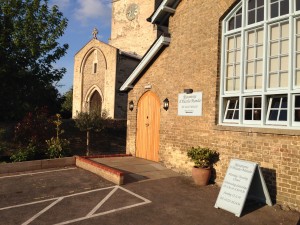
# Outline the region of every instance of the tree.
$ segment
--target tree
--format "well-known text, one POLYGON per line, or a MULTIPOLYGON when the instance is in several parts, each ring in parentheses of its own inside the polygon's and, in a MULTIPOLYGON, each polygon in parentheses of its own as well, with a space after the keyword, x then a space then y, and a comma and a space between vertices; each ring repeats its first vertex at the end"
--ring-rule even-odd
POLYGON ((73 88, 70 89, 70 90, 66 92, 63 96, 63 102, 61 108, 61 113, 64 118, 71 118, 72 114, 72 108, 73 92, 73 88))
POLYGON ((63 76, 66 71, 66 68, 54 68, 53 64, 63 56, 65 55, 68 48, 67 44, 60 45, 57 40, 62 36, 67 26, 67 20, 59 10, 57 6, 49 7, 48 0, 2 0, 0 3, 0 95, 1 99, 0 108, 0 119, 4 119, 9 120, 22 118, 27 112, 32 111, 37 107, 47 106, 52 113, 58 110, 60 105, 59 97, 60 97, 55 85, 63 76))
POLYGON ((93 131, 99 132, 104 129, 104 121, 107 119, 104 113, 102 116, 98 113, 94 111, 90 112, 92 113, 84 112, 80 112, 77 116, 75 120, 76 127, 78 127, 81 131, 85 131, 86 133, 86 146, 87 144, 86 155, 88 156, 90 152, 90 132, 93 131))

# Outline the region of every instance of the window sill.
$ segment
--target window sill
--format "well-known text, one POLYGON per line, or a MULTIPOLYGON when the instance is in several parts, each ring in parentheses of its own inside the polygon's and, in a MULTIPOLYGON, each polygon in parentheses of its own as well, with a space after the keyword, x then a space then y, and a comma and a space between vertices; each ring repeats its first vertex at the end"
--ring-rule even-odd
POLYGON ((285 129, 281 128, 273 127, 275 128, 268 128, 250 127, 231 126, 229 125, 215 125, 214 128, 214 130, 223 131, 242 132, 252 133, 271 134, 286 135, 293 136, 300 135, 300 130, 294 130, 286 128, 285 129))

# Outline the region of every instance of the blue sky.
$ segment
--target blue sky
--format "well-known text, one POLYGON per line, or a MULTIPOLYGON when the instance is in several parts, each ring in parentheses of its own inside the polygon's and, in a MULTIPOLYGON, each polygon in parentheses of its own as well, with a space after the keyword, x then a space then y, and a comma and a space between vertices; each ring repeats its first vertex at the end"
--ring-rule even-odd
POLYGON ((73 77, 74 55, 88 42, 92 39, 92 31, 95 26, 99 30, 98 39, 107 43, 110 36, 111 22, 111 0, 50 0, 49 3, 51 5, 58 5, 60 10, 68 20, 68 26, 63 37, 58 40, 62 44, 66 43, 70 45, 66 55, 56 62, 56 68, 65 67, 67 71, 63 79, 59 81, 58 85, 59 85, 58 89, 62 94, 69 90, 72 87, 73 77))

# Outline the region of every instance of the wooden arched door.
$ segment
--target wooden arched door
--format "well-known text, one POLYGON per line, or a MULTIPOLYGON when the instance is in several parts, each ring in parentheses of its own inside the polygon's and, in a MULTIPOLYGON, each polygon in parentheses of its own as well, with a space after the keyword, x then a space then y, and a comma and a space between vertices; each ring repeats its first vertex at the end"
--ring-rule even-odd
POLYGON ((102 100, 100 95, 98 91, 94 91, 94 92, 91 97, 90 99, 90 103, 89 110, 91 112, 97 112, 97 113, 101 114, 102 102, 102 100))
POLYGON ((160 102, 158 97, 152 91, 148 91, 141 97, 138 103, 137 124, 136 150, 136 157, 138 157, 154 161, 158 161, 159 143, 160 116, 160 102))

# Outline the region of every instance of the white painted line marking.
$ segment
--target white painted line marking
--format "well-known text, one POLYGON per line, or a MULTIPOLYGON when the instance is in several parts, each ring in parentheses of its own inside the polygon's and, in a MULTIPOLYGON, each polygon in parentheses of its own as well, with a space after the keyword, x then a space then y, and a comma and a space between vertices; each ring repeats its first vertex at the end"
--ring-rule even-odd
POLYGON ((53 207, 58 203, 64 199, 70 197, 87 194, 89 193, 96 192, 103 190, 112 189, 108 195, 102 200, 89 212, 87 216, 67 221, 55 224, 57 225, 61 225, 68 224, 81 221, 100 216, 123 210, 128 209, 135 207, 140 206, 151 203, 151 201, 137 194, 122 187, 118 186, 111 186, 109 187, 96 189, 78 193, 73 194, 49 199, 22 204, 1 208, 0 207, 0 211, 19 207, 32 205, 46 202, 50 201, 54 201, 49 205, 41 211, 25 222, 21 225, 28 225, 44 213, 53 207), (94 214, 118 189, 122 190, 137 198, 141 199, 143 202, 111 210, 95 214, 94 214))
MULTIPOLYGON (((128 209, 135 207, 140 206, 151 203, 151 201, 145 198, 130 191, 122 187, 118 186, 116 186, 115 189, 108 194, 109 196, 112 192, 116 192, 114 190, 120 189, 140 199, 144 201, 144 202, 139 203, 123 207, 116 209, 114 209, 107 211, 95 214, 93 214, 89 213, 87 216, 71 220, 55 224, 56 225, 63 225, 81 221, 96 217, 123 210, 128 209)), ((103 200, 94 208, 95 209, 103 200)), ((100 207, 97 208, 97 209, 98 210, 100 207)), ((106 198, 105 202, 107 200, 106 198)), ((106 197, 107 199, 107 196, 106 197)))
POLYGON ((147 203, 151 203, 151 201, 135 193, 120 186, 119 187, 119 188, 128 193, 142 200, 147 203))
POLYGON ((32 205, 41 203, 45 202, 52 201, 56 200, 60 198, 66 198, 75 196, 80 195, 86 194, 99 191, 108 189, 112 189, 116 187, 117 186, 112 186, 104 188, 103 188, 91 190, 83 192, 81 192, 69 195, 63 196, 58 197, 44 200, 37 201, 28 203, 22 204, 0 208, 0 212, 1 210, 5 210, 19 207, 32 205))
POLYGON ((23 225, 27 225, 36 219, 41 215, 47 211, 55 205, 64 199, 64 197, 60 197, 62 198, 58 198, 55 202, 52 203, 41 211, 25 222, 21 224, 23 225))
POLYGON ((14 175, 6 176, 0 176, 0 179, 7 178, 17 177, 24 176, 28 176, 32 175, 41 174, 55 172, 63 171, 68 170, 72 170, 77 169, 77 167, 73 167, 71 168, 62 169, 56 170, 52 170, 39 172, 31 173, 26 173, 14 175))
POLYGON ((115 187, 103 200, 94 207, 94 209, 89 212, 86 217, 89 217, 95 213, 108 199, 115 193, 118 188, 119 187, 115 187))

